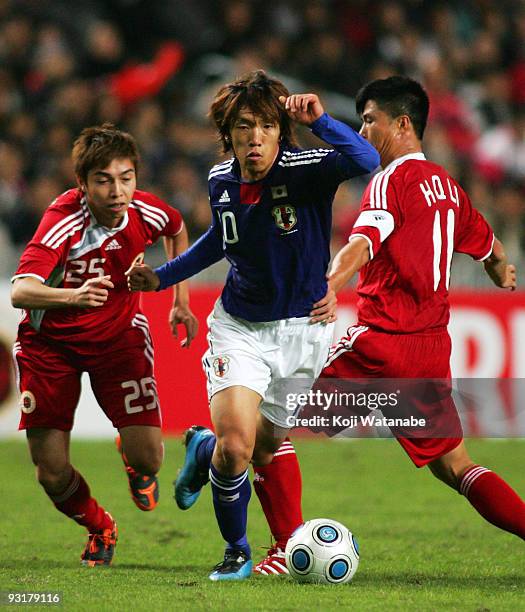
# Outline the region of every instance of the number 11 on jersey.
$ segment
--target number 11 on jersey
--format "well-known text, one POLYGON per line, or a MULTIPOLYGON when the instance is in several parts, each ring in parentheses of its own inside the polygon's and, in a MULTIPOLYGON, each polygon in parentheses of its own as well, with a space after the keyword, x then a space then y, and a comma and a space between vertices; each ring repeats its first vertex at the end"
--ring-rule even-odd
POLYGON ((441 280, 441 265, 442 257, 446 256, 445 277, 445 289, 448 290, 450 282, 450 276, 452 257, 454 249, 454 239, 455 217, 453 209, 449 209, 446 213, 446 220, 439 210, 435 210, 433 229, 433 267, 434 291, 437 291, 441 280), (442 223, 446 221, 446 244, 444 248, 442 238, 442 223))

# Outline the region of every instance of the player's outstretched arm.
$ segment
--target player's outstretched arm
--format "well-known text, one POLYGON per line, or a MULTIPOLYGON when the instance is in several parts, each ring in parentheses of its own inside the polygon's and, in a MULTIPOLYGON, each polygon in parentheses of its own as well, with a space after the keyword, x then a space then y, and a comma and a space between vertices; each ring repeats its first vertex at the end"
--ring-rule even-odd
POLYGON ((146 264, 134 264, 125 272, 128 279, 128 286, 131 291, 153 291, 165 289, 187 279, 220 260, 224 257, 222 246, 222 238, 217 226, 212 222, 206 233, 201 236, 191 247, 173 259, 154 270, 146 264))
POLYGON ((342 287, 346 285, 355 274, 369 261, 370 257, 369 243, 366 239, 360 236, 351 236, 349 242, 335 255, 328 278, 329 285, 334 291, 337 294, 342 287))
POLYGON ((100 277, 89 279, 79 288, 56 288, 50 287, 33 277, 24 277, 16 279, 13 284, 11 294, 11 301, 14 308, 35 309, 48 309, 74 307, 87 308, 103 306, 108 298, 110 289, 114 288, 109 275, 100 277))
POLYGON ((496 286, 514 291, 517 285, 516 278, 516 269, 513 264, 509 264, 502 243, 497 239, 495 239, 491 255, 483 262, 487 273, 496 286))
MULTIPOLYGON (((195 338, 198 332, 198 321, 190 308, 189 285, 186 280, 174 285, 174 302, 169 314, 169 321, 170 327, 175 338, 178 338, 178 324, 184 325, 186 332, 186 337, 181 342, 181 346, 189 348, 193 339, 195 338)), ((169 236, 164 238, 164 246, 168 260, 173 259, 187 250, 189 245, 188 234, 185 226, 183 226, 181 231, 176 236, 169 236)))
POLYGON ((155 272, 160 283, 157 287, 160 290, 179 283, 184 280, 193 276, 199 272, 215 263, 224 257, 222 242, 222 233, 219 226, 215 222, 215 217, 213 217, 211 226, 208 229, 191 247, 170 261, 155 269, 155 272))
POLYGON ((336 255, 333 261, 328 279, 328 287, 327 292, 323 299, 313 305, 313 309, 310 314, 311 318, 310 323, 323 322, 328 323, 336 320, 336 310, 337 300, 336 296, 339 291, 353 276, 360 268, 370 260, 369 243, 364 237, 357 236, 350 238, 349 243, 342 248, 336 255))

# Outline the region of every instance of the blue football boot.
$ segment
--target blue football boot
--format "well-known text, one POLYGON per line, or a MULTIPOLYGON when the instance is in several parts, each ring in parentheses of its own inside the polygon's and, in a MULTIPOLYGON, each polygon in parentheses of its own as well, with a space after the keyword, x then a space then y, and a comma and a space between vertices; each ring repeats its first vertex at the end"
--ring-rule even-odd
POLYGON ((204 470, 199 467, 197 461, 197 450, 201 442, 206 438, 214 435, 212 431, 202 426, 192 426, 184 433, 184 443, 186 447, 186 451, 184 464, 175 482, 175 492, 174 497, 177 504, 180 509, 185 510, 189 509, 197 500, 200 494, 202 487, 208 482, 209 478, 208 469, 204 470))
POLYGON ((252 561, 244 551, 227 549, 225 553, 223 561, 219 562, 213 569, 212 573, 209 575, 209 579, 213 581, 234 580, 243 580, 250 577, 253 565, 252 561))

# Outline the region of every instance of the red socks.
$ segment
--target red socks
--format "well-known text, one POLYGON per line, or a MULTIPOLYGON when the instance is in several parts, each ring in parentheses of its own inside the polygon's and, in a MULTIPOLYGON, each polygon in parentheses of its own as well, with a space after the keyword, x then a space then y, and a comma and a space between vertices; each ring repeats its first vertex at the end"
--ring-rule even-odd
POLYGON ((273 536, 276 541, 277 546, 284 550, 287 541, 294 530, 303 523, 301 504, 302 487, 301 474, 294 447, 287 438, 276 452, 271 463, 264 466, 254 466, 254 489, 259 499, 273 536))
POLYGON ((459 491, 486 520, 498 527, 525 539, 525 504, 513 489, 495 473, 481 466, 476 465, 469 469, 462 477, 459 484, 459 491))
POLYGON ((71 481, 63 493, 55 496, 48 495, 58 510, 74 520, 79 524, 85 526, 91 534, 92 533, 108 528, 112 528, 112 521, 110 517, 91 495, 89 487, 83 477, 75 470, 73 470, 71 481))

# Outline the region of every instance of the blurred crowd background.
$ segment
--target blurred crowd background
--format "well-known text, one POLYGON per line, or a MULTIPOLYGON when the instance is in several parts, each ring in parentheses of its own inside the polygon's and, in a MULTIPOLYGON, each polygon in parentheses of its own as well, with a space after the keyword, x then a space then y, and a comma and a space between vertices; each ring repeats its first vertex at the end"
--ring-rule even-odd
MULTIPOLYGON (((110 120, 136 136, 143 156, 138 185, 162 197, 183 212, 193 241, 207 228, 210 219, 207 191, 207 169, 220 159, 218 142, 205 116, 212 96, 221 84, 252 69, 263 68, 282 79, 292 91, 315 91, 320 94, 327 111, 359 128, 353 97, 366 80, 404 73, 423 81, 431 100, 431 115, 424 142, 426 156, 443 165, 460 181, 506 245, 509 257, 519 265, 522 280, 525 255, 525 2, 506 0, 425 1, 335 0, 0 0, 0 248, 0 276, 9 277, 14 271, 20 251, 31 236, 45 208, 60 193, 74 184, 70 153, 72 142, 83 127, 110 120)), ((357 213, 360 196, 369 177, 341 185, 336 198, 333 249, 339 248, 346 239, 357 213)), ((478 267, 459 261, 454 278, 455 285, 489 286, 478 267)), ((305 146, 317 143, 308 130, 300 130, 300 139, 305 146)), ((203 278, 222 281, 225 268, 220 266, 203 278)), ((153 263, 162 258, 161 251, 154 252, 153 263)))

